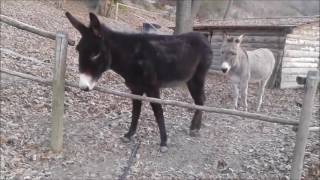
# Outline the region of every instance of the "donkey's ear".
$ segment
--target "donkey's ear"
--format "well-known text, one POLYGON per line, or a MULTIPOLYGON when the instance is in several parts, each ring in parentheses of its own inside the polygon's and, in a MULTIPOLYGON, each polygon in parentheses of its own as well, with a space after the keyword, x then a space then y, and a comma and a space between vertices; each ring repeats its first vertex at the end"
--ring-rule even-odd
POLYGON ((93 32, 94 34, 95 35, 99 37, 102 37, 102 33, 101 24, 98 18, 95 14, 90 12, 89 14, 90 20, 90 26, 89 26, 93 32))
POLYGON ((227 40, 229 37, 225 31, 223 33, 223 40, 227 40))
POLYGON ((79 21, 68 12, 65 13, 65 14, 68 19, 73 26, 82 34, 86 31, 87 27, 79 21))
POLYGON ((225 32, 223 34, 223 41, 225 42, 229 42, 227 43, 233 42, 234 38, 229 35, 225 32))
POLYGON ((240 35, 235 41, 236 43, 240 44, 242 41, 244 37, 244 34, 240 35))

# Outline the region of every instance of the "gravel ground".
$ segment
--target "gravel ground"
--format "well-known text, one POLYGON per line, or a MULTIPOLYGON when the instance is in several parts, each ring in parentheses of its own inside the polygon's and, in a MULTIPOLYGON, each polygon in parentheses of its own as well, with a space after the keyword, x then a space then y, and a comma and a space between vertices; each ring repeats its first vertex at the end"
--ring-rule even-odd
MULTIPOLYGON (((75 88, 66 88, 64 135, 64 148, 62 153, 55 153, 49 150, 51 101, 51 88, 29 81, 1 74, 1 91, 0 142, 1 148, 0 179, 116 179, 123 177, 131 179, 287 179, 290 173, 295 137, 291 127, 287 126, 213 113, 204 113, 201 137, 193 138, 188 135, 188 128, 194 111, 176 107, 164 106, 167 130, 169 137, 169 150, 166 154, 159 153, 159 132, 149 105, 144 103, 137 133, 133 142, 127 144, 120 141, 120 137, 128 130, 131 113, 131 101, 127 99, 97 92, 83 92, 75 88), (131 154, 135 149, 137 154, 131 154)), ((9 26, 1 23, 1 48, 9 49, 24 55, 37 58, 44 63, 39 63, 21 58, 15 55, 1 52, 1 67, 46 78, 52 78, 52 61, 54 57, 54 42, 9 26)), ((78 40, 79 36, 64 16, 63 11, 55 8, 52 1, 1 1, 1 13, 27 23, 50 31, 65 30, 72 39, 78 40)), ((272 90, 267 89, 265 99, 261 113, 269 115, 285 117, 292 119, 299 119, 300 113, 300 108, 296 106, 296 101, 301 102, 303 97, 303 89, 272 90)), ((207 105, 217 107, 231 107, 231 88, 226 78, 220 75, 209 75, 206 85, 207 105)), ((319 132, 313 132, 309 136, 304 163, 304 178, 311 179, 320 178, 319 156, 320 152, 319 132)), ((113 72, 108 72, 100 81, 100 85, 116 90, 128 92, 121 78, 113 72)), ((171 89, 163 89, 162 98, 193 103, 186 87, 171 89)), ((72 46, 68 48, 68 56, 67 81, 77 81, 77 54, 72 46)), ((86 9, 79 3, 74 3, 70 1, 65 8, 87 21, 86 9)), ((136 31, 133 25, 104 18, 103 21, 113 28, 124 31, 136 31)), ((255 104, 255 86, 250 86, 249 95, 249 111, 253 111, 255 104)), ((319 111, 315 107, 313 125, 319 126, 319 111)), ((317 97, 315 106, 319 108, 319 101, 317 97)))

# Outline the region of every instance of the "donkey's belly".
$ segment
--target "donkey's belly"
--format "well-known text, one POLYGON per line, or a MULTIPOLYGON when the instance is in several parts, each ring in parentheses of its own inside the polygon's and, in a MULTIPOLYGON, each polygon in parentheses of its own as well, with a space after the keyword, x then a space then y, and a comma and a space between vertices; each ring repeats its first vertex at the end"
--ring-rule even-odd
POLYGON ((164 79, 160 80, 160 84, 161 88, 170 88, 184 85, 192 78, 193 74, 189 74, 191 75, 186 75, 174 78, 172 76, 172 79, 164 79))
POLYGON ((188 80, 177 80, 173 81, 169 81, 165 82, 167 81, 162 81, 161 84, 161 88, 169 88, 176 87, 180 86, 185 85, 188 80))
POLYGON ((250 78, 249 83, 258 83, 263 79, 259 79, 255 78, 256 79, 250 78))
POLYGON ((160 82, 160 86, 163 88, 168 88, 175 87, 183 85, 187 82, 193 77, 195 72, 195 68, 188 68, 181 70, 175 69, 171 69, 168 71, 163 72, 158 74, 158 79, 160 82))
POLYGON ((248 51, 248 53, 250 64, 250 80, 253 82, 265 81, 266 80, 271 76, 274 66, 275 61, 274 58, 274 57, 271 51, 267 49, 259 49, 252 51, 248 51))

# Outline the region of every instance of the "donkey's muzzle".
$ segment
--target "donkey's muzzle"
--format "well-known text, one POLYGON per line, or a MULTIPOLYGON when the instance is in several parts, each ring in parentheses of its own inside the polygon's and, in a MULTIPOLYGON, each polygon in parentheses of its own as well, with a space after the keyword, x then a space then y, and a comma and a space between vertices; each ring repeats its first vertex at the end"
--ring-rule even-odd
POLYGON ((89 92, 88 91, 90 90, 89 87, 80 87, 81 90, 89 92))
POLYGON ((79 87, 81 90, 85 91, 89 91, 93 89, 95 85, 95 82, 92 77, 86 74, 80 74, 79 87))
POLYGON ((223 61, 221 68, 221 69, 223 73, 227 73, 230 69, 231 68, 229 64, 230 63, 224 62, 223 61))
POLYGON ((221 69, 223 73, 225 73, 229 70, 227 68, 223 68, 221 69))

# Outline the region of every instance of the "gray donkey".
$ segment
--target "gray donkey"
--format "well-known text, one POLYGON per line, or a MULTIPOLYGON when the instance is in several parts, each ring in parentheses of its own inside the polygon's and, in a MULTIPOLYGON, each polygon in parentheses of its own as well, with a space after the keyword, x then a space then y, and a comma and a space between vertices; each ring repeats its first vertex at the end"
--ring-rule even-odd
POLYGON ((244 35, 240 35, 239 37, 235 38, 224 34, 224 38, 221 50, 222 63, 221 68, 222 72, 229 76, 233 86, 233 90, 234 108, 236 109, 238 106, 239 89, 240 87, 241 98, 244 102, 246 112, 248 107, 247 103, 247 99, 248 83, 259 83, 258 94, 259 97, 258 102, 257 111, 259 111, 262 103, 262 98, 264 93, 265 87, 273 71, 275 63, 275 59, 273 53, 268 49, 263 48, 250 51, 247 51, 242 48, 241 45, 244 35))

